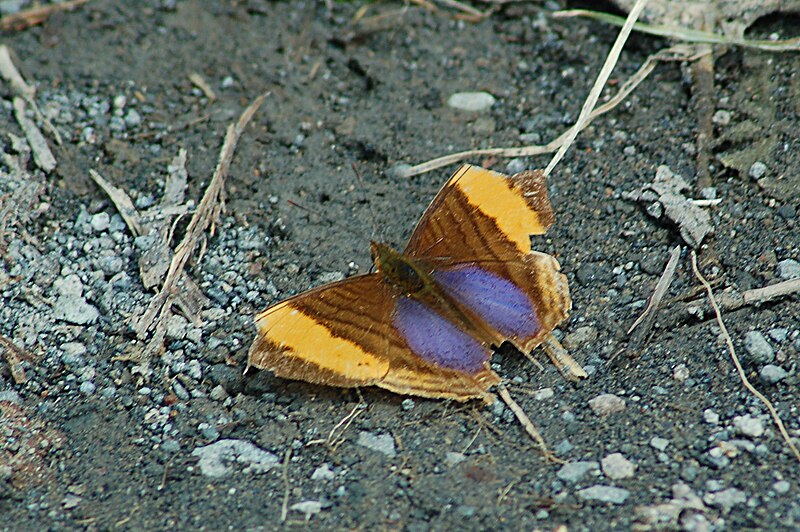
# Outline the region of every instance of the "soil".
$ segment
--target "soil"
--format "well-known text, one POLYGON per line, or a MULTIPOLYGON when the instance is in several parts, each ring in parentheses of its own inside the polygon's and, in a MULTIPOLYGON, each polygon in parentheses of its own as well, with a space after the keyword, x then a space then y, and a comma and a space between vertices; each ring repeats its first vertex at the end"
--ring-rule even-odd
MULTIPOLYGON (((263 372, 242 376, 256 313, 271 303, 335 278, 369 269, 369 238, 403 245, 420 214, 455 166, 410 178, 393 177, 392 168, 464 149, 549 142, 572 124, 617 32, 603 23, 547 17, 558 3, 507 5, 480 23, 456 20, 457 11, 390 4, 194 0, 130 2, 96 0, 32 28, 2 36, 21 72, 37 89, 35 101, 64 138, 60 146, 47 137, 59 165, 45 173, 31 160, 5 84, 0 126, 3 132, 0 333, 23 351, 23 380, 0 358, 0 530, 83 529, 271 529, 311 525, 327 529, 555 529, 597 530, 660 527, 691 530, 800 528, 799 467, 762 403, 744 388, 691 270, 686 249, 668 295, 671 310, 661 313, 641 349, 631 352, 626 331, 645 306, 673 247, 683 244, 675 225, 622 196, 651 183, 662 164, 691 183, 687 196, 720 198, 708 211, 715 231, 698 250, 702 270, 718 292, 756 288, 789 278, 800 257, 800 150, 800 56, 733 48, 715 54, 713 191, 694 188, 697 122, 693 113, 691 65, 662 64, 623 104, 584 131, 548 182, 558 221, 545 238, 534 238, 534 248, 556 255, 569 279, 575 307, 558 335, 591 376, 580 384, 567 383, 548 362, 540 368, 503 346, 491 361, 565 466, 546 461, 506 407, 401 397, 378 389, 338 389, 282 380, 263 372), (91 168, 128 194, 140 210, 160 200, 171 160, 183 149, 187 150, 188 196, 198 202, 213 171, 226 128, 257 95, 271 93, 242 136, 225 184, 226 214, 186 269, 208 298, 201 326, 176 315, 170 322, 164 352, 146 362, 123 360, 137 340, 129 320, 143 312, 153 294, 139 279, 140 247, 103 191, 88 177, 91 168), (485 90, 498 100, 488 111, 466 112, 447 106, 450 94, 485 90), (368 14, 392 13, 368 31, 350 23, 364 5, 368 14), (37 185, 27 204, 7 205, 25 183, 37 185), (198 73, 214 91, 213 100, 189 80, 198 73)), ((723 314, 748 378, 773 402, 795 442, 800 436, 800 298, 798 294, 723 314)), ((616 87, 667 41, 634 33, 612 78, 616 87)), ((786 15, 760 19, 749 31, 754 37, 795 36, 798 18, 786 15)), ((546 165, 548 157, 471 161, 509 172, 546 165)), ((180 236, 189 218, 181 217, 174 228, 180 236)))

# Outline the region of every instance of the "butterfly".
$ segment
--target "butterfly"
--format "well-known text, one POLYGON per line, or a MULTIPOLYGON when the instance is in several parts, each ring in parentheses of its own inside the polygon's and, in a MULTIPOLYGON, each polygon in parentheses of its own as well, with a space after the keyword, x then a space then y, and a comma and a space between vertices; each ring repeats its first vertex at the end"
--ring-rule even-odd
POLYGON ((402 253, 383 243, 371 242, 371 253, 376 271, 327 284, 277 303, 255 316, 258 333, 248 353, 248 367, 270 370, 279 377, 341 387, 376 386, 401 394, 461 400, 490 397, 488 390, 501 380, 489 365, 493 349, 506 341, 527 354, 548 338, 552 330, 568 317, 571 306, 567 280, 554 256, 531 250, 530 235, 542 235, 555 222, 543 171, 526 171, 511 176, 465 164, 450 177, 426 210, 402 253))

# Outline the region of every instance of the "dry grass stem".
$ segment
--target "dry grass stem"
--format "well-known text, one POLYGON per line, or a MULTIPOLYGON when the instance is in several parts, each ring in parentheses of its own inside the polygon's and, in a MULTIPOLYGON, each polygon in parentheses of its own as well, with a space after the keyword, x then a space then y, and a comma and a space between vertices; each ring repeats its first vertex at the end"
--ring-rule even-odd
POLYGON ((794 444, 777 412, 771 402, 766 397, 753 387, 747 378, 736 353, 732 339, 724 323, 719 305, 718 305, 712 289, 707 280, 703 277, 698 268, 696 253, 692 250, 691 257, 694 274, 706 290, 709 301, 715 312, 716 320, 724 338, 731 357, 741 380, 745 387, 767 407, 781 435, 795 457, 800 463, 800 452, 794 444))
POLYGON ((649 0, 637 0, 636 4, 631 9, 603 66, 583 106, 580 114, 575 124, 568 132, 567 137, 549 163, 544 172, 545 176, 549 176, 552 171, 572 144, 580 131, 588 122, 591 111, 593 110, 606 83, 617 62, 626 41, 635 23, 648 1, 649 0))
POLYGON ((504 402, 511 410, 525 430, 537 444, 544 455, 550 461, 556 463, 566 463, 554 455, 548 448, 543 438, 533 423, 521 407, 513 399, 507 389, 503 384, 499 384, 497 388, 500 396, 504 402))
MULTIPOLYGON (((776 52, 795 51, 800 50, 800 38, 781 40, 758 40, 730 37, 706 31, 637 22, 634 26, 635 30, 642 33, 675 39, 681 41, 695 43, 717 44, 759 49, 765 51, 776 52)), ((584 17, 594 19, 614 25, 620 26, 625 22, 625 18, 607 13, 588 10, 575 9, 559 11, 551 15, 555 18, 584 17)))
POLYGON ((289 467, 292 451, 291 446, 285 451, 283 472, 284 490, 284 495, 281 508, 281 513, 280 518, 281 522, 285 522, 288 514, 288 505, 290 493, 289 467))

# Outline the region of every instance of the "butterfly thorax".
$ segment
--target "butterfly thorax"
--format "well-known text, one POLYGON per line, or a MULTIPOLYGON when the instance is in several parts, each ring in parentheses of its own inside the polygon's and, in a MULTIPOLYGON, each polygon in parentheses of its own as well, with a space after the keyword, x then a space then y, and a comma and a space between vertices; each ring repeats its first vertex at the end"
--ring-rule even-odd
POLYGON ((435 310, 441 315, 446 316, 455 324, 475 337, 487 343, 499 344, 500 336, 483 320, 457 303, 441 289, 431 274, 431 270, 425 262, 410 258, 387 245, 372 241, 371 252, 374 264, 386 284, 398 295, 407 296, 435 310))
POLYGON ((412 295, 420 293, 434 284, 428 273, 410 259, 387 245, 372 241, 371 246, 372 258, 376 268, 382 275, 386 283, 396 290, 406 295, 412 295))

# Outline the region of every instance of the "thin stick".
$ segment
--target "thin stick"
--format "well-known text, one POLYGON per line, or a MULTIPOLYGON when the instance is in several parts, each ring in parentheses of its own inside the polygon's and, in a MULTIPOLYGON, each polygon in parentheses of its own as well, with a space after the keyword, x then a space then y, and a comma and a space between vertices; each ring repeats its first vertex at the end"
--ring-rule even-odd
POLYGON ((760 288, 748 290, 742 293, 742 297, 745 304, 752 304, 764 302, 800 291, 800 278, 796 278, 760 288))
POLYGON ((566 463, 554 455, 548 448, 543 438, 533 423, 521 407, 513 399, 505 386, 502 383, 497 385, 498 392, 505 404, 509 407, 525 430, 537 444, 547 460, 557 463, 566 463))
POLYGON ((676 246, 671 252, 668 262, 652 294, 649 299, 647 307, 644 311, 631 326, 626 333, 630 335, 633 330, 647 318, 649 323, 644 329, 645 334, 651 327, 657 310, 660 304, 667 292, 674 276, 681 252, 681 246, 676 246))
MULTIPOLYGON (((570 132, 568 129, 558 137, 545 145, 533 145, 518 147, 492 148, 462 151, 433 159, 405 169, 396 171, 395 176, 399 178, 405 178, 428 172, 466 159, 486 156, 507 157, 526 157, 551 153, 556 150, 564 143, 570 132)), ((616 95, 603 104, 594 109, 582 127, 586 127, 596 118, 610 111, 619 105, 653 71, 659 62, 690 60, 693 54, 689 48, 684 46, 675 46, 661 51, 648 57, 636 73, 623 84, 616 95)))
POLYGON ((281 510, 281 522, 285 522, 288 514, 288 505, 290 493, 290 485, 288 472, 289 468, 289 462, 291 457, 292 451, 290 446, 285 453, 283 476, 285 490, 281 510))
POLYGON ((586 123, 591 112, 595 106, 606 83, 618 60, 619 56, 635 22, 649 0, 637 0, 618 35, 616 40, 583 106, 580 114, 575 124, 570 130, 567 138, 551 160, 544 172, 544 176, 549 176, 586 123))
POLYGON ((735 350, 731 337, 723 321, 720 309, 718 305, 712 289, 710 285, 700 272, 697 266, 697 260, 696 253, 692 250, 691 257, 694 274, 704 287, 708 295, 709 301, 715 312, 717 322, 723 335, 731 357, 738 372, 739 376, 745 387, 767 407, 780 433, 788 446, 798 461, 800 463, 800 452, 794 444, 777 412, 771 402, 757 390, 753 386, 748 380, 737 356, 735 350))

